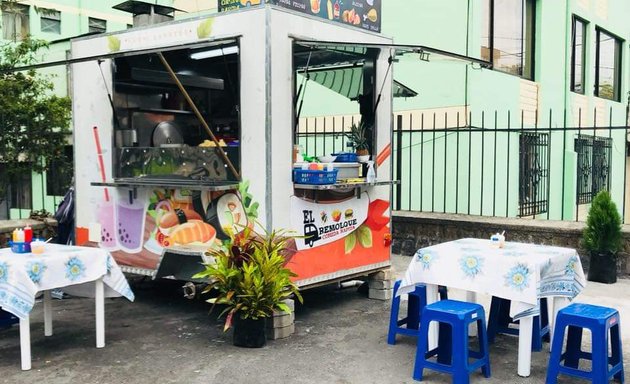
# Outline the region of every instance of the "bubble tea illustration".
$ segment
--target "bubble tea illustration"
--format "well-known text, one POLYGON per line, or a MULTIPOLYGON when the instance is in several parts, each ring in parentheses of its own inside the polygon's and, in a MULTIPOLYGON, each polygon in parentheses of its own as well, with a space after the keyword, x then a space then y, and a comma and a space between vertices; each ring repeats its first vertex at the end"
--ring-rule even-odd
POLYGON ((116 228, 115 205, 111 197, 108 201, 102 201, 99 205, 97 211, 97 219, 101 227, 101 236, 100 247, 110 251, 118 250, 118 246, 116 232, 116 228))
POLYGON ((117 229, 116 233, 119 246, 123 250, 130 253, 136 253, 141 251, 143 246, 146 209, 146 196, 144 196, 146 191, 138 190, 136 195, 129 190, 122 189, 119 194, 116 205, 116 213, 117 229))
MULTIPOLYGON (((118 245, 116 239, 116 228, 114 197, 110 192, 108 188, 103 188, 103 199, 98 206, 96 214, 97 220, 101 225, 100 247, 110 251, 118 250, 118 245)), ((93 128, 93 132, 97 155, 97 161, 99 172, 101 177, 101 181, 106 182, 106 172, 103 159, 103 150, 101 146, 98 131, 98 127, 94 126, 93 128)))

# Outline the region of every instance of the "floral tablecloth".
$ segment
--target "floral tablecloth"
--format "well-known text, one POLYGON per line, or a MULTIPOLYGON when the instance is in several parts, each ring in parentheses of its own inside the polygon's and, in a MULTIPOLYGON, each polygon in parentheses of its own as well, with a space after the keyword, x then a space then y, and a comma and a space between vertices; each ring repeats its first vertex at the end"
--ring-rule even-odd
POLYGON ((560 296, 572 299, 582 291, 586 283, 579 256, 574 249, 567 248, 510 242, 506 242, 504 248, 492 248, 490 240, 466 238, 423 248, 417 251, 409 265, 401 285, 400 294, 408 293, 413 289, 413 285, 417 283, 437 284, 469 291, 487 294, 512 300, 510 315, 516 319, 526 316, 538 315, 539 311, 537 304, 537 298, 560 296))
POLYGON ((20 254, 15 254, 9 248, 0 249, 0 307, 20 318, 27 318, 34 304, 37 292, 57 288, 74 287, 94 281, 102 277, 105 287, 105 297, 112 297, 123 296, 133 302, 134 296, 124 275, 108 251, 96 248, 47 244, 45 253, 37 255, 32 253, 20 254))

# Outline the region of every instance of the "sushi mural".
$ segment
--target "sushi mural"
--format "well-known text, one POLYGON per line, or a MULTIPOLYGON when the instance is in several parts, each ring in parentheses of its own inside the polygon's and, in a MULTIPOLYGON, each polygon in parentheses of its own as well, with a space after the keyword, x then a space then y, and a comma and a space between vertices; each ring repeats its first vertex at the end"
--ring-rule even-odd
POLYGON ((115 197, 114 201, 104 202, 99 211, 108 213, 101 216, 101 223, 110 223, 101 227, 101 240, 99 246, 110 251, 119 264, 150 269, 157 268, 160 256, 165 249, 181 249, 203 251, 214 246, 220 246, 224 240, 229 238, 228 233, 238 234, 247 227, 252 226, 257 217, 258 203, 254 202, 248 191, 249 183, 244 181, 237 190, 217 192, 164 189, 150 190, 132 200, 123 195, 115 197))

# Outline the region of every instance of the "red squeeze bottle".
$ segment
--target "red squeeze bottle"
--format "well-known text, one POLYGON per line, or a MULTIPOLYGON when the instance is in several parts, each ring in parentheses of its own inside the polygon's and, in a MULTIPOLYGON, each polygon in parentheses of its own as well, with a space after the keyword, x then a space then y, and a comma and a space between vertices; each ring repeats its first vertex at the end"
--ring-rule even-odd
POLYGON ((23 240, 27 243, 30 243, 32 240, 32 234, 33 236, 32 228, 29 226, 28 226, 24 228, 24 235, 25 239, 23 240))

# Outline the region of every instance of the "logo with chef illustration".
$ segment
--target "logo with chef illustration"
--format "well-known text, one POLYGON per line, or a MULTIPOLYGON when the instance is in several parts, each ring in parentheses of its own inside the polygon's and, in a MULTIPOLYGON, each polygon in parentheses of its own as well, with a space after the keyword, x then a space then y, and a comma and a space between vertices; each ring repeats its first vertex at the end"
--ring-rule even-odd
POLYGON ((344 201, 331 203, 316 203, 300 199, 293 195, 291 203, 292 221, 292 227, 302 235, 297 242, 298 249, 306 249, 324 245, 345 237, 359 228, 366 221, 369 202, 369 199, 365 193, 361 199, 353 198, 344 201))

